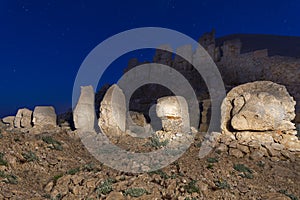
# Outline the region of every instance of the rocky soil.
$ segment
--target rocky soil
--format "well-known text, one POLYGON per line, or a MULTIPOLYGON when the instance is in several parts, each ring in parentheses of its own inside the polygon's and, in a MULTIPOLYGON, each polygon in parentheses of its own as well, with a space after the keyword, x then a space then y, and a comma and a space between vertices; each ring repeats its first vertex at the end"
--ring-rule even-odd
MULTIPOLYGON (((86 200, 105 199, 115 200, 122 199, 177 199, 181 200, 204 199, 270 199, 294 200, 300 197, 300 158, 292 162, 288 160, 272 161, 266 156, 259 160, 252 160, 248 158, 236 158, 215 150, 203 159, 199 159, 198 155, 202 140, 200 132, 194 142, 188 150, 179 160, 160 170, 148 173, 138 174, 120 172, 104 165, 92 157, 82 144, 75 131, 65 130, 61 128, 54 128, 50 131, 41 132, 37 134, 28 133, 25 129, 11 129, 1 123, 0 134, 0 199, 50 199, 54 200, 63 199, 82 199, 86 200)), ((162 147, 146 139, 134 140, 130 136, 122 139, 119 146, 135 152, 150 151, 162 147)))

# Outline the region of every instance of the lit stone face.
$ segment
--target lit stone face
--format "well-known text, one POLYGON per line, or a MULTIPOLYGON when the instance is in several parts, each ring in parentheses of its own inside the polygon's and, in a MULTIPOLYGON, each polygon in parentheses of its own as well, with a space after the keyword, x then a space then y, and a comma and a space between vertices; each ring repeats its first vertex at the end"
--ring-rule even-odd
POLYGON ((174 133, 185 132, 189 131, 189 118, 188 107, 186 101, 183 97, 177 96, 170 96, 168 97, 163 97, 159 99, 158 98, 156 109, 157 116, 162 119, 162 126, 164 131, 174 133))
POLYGON ((289 130, 294 129, 294 125, 289 121, 286 120, 286 112, 284 107, 281 102, 272 95, 263 91, 262 93, 247 93, 234 99, 233 103, 234 107, 232 113, 233 116, 231 121, 231 125, 233 129, 241 131, 244 130, 267 131, 268 130, 289 130))
POLYGON ((256 81, 258 82, 249 83, 238 86, 232 89, 227 95, 222 104, 222 122, 221 127, 223 132, 246 131, 287 131, 295 129, 295 125, 291 122, 295 116, 295 102, 291 96, 290 96, 285 87, 268 81, 256 81))
POLYGON ((227 95, 222 104, 221 109, 222 112, 221 121, 222 134, 220 140, 223 143, 229 148, 229 154, 238 157, 243 156, 250 153, 250 157, 254 159, 260 158, 264 156, 276 157, 281 159, 283 154, 291 160, 294 158, 287 152, 300 152, 300 142, 296 135, 295 125, 291 122, 295 117, 295 101, 289 94, 285 87, 269 81, 256 81, 258 82, 247 83, 233 88, 227 95))

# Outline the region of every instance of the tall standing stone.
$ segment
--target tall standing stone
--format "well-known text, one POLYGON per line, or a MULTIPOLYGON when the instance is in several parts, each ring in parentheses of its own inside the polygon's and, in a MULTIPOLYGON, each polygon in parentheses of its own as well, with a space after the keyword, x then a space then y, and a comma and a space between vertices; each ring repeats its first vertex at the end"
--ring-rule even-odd
POLYGON ((86 131, 90 131, 94 130, 95 118, 95 94, 92 86, 82 86, 81 89, 81 93, 77 104, 74 110, 73 115, 74 124, 76 129, 84 130, 86 131))
POLYGON ((119 85, 113 84, 107 91, 100 105, 100 117, 98 123, 99 126, 104 133, 108 136, 120 136, 125 132, 126 126, 126 107, 125 96, 123 92, 118 86, 119 85))

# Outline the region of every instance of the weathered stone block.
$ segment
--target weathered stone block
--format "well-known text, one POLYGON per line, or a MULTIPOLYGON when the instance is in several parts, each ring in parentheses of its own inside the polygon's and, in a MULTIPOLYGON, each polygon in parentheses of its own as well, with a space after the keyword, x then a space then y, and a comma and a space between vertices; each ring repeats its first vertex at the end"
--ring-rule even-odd
POLYGON ((22 108, 24 109, 19 109, 14 120, 14 126, 17 128, 28 128, 32 127, 32 123, 31 125, 32 119, 32 113, 34 113, 30 110, 26 108, 22 108))
POLYGON ((166 97, 163 97, 157 100, 156 112, 158 117, 161 118, 162 122, 162 126, 164 131, 175 133, 185 133, 189 131, 190 127, 189 119, 188 106, 186 101, 183 97, 177 96, 170 96, 166 97))
POLYGON ((12 127, 14 124, 15 116, 8 116, 4 118, 3 117, 2 122, 5 124, 7 124, 12 127))
MULTIPOLYGON (((221 109, 222 114, 221 121, 221 126, 223 137, 231 133, 235 136, 234 140, 238 141, 237 148, 245 153, 249 153, 245 147, 249 147, 260 151, 264 150, 264 156, 269 156, 273 159, 281 158, 281 151, 288 150, 291 152, 300 152, 300 142, 296 135, 295 126, 292 122, 295 116, 295 101, 289 94, 284 86, 268 81, 256 81, 258 82, 249 83, 241 85, 231 90, 227 95, 222 104, 221 109)), ((251 157, 260 157, 262 153, 252 152, 251 157)), ((228 144, 234 143, 233 141, 228 144)))
POLYGON ((94 106, 95 98, 95 94, 92 86, 85 86, 81 87, 81 93, 77 104, 74 110, 73 115, 74 124, 76 129, 78 129, 88 131, 92 131, 94 130, 95 118, 95 104, 94 106))
POLYGON ((291 96, 288 93, 285 87, 269 81, 256 81, 258 82, 249 83, 241 85, 231 90, 223 102, 222 107, 222 130, 226 131, 233 128, 234 130, 243 131, 251 131, 286 130, 292 130, 296 128, 291 121, 295 116, 295 102, 291 96))
POLYGON ((126 107, 125 96, 123 92, 118 86, 119 85, 114 84, 109 88, 104 97, 100 105, 100 117, 98 121, 98 123, 102 131, 108 136, 119 136, 125 133, 126 127, 126 107))
POLYGON ((57 126, 57 118, 54 107, 50 106, 36 106, 33 113, 33 119, 32 121, 34 125, 34 127, 55 127, 57 126))

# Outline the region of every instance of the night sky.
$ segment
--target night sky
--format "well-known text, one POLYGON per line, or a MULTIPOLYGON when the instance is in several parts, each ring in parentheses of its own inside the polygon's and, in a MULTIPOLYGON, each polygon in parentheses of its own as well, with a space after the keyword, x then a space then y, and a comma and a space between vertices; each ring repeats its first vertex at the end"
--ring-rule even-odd
MULTIPOLYGON (((73 82, 81 63, 91 50, 101 42, 117 33, 133 28, 153 26, 173 29, 183 33, 197 40, 203 33, 215 28, 217 37, 235 33, 250 33, 300 36, 300 1, 296 0, 248 1, 201 0, 185 1, 166 0, 136 1, 113 0, 105 1, 63 0, 43 1, 37 0, 33 1, 1 0, 0 5, 0 64, 1 68, 0 87, 1 91, 0 108, 0 117, 8 115, 15 115, 18 108, 26 107, 32 109, 37 105, 54 105, 58 114, 71 108, 73 82)), ((125 68, 130 57, 137 56, 141 60, 149 60, 148 52, 138 51, 133 55, 125 55, 110 66, 111 71, 102 79, 100 84, 107 82, 115 82, 125 68)))

